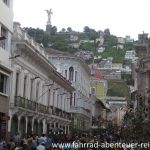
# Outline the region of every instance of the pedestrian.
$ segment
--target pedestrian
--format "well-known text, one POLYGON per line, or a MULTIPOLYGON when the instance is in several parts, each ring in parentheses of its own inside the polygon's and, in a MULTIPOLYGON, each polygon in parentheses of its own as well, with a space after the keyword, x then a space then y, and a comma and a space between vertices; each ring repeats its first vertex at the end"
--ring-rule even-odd
POLYGON ((37 145, 37 141, 35 136, 33 136, 33 138, 31 146, 31 150, 36 150, 37 145))
POLYGON ((50 135, 48 136, 47 137, 45 145, 46 150, 50 150, 52 148, 52 144, 53 140, 51 136, 50 135))
POLYGON ((8 143, 9 147, 9 150, 14 150, 15 148, 15 143, 11 137, 9 144, 8 143))
POLYGON ((20 143, 21 142, 21 138, 19 134, 19 132, 17 132, 14 136, 14 142, 17 143, 17 142, 20 143))
POLYGON ((3 141, 4 140, 0 139, 0 150, 3 150, 3 141))
POLYGON ((40 143, 37 147, 37 150, 46 150, 45 145, 45 143, 44 142, 40 143))
POLYGON ((20 150, 20 144, 21 143, 17 142, 15 144, 15 149, 13 150, 20 150))

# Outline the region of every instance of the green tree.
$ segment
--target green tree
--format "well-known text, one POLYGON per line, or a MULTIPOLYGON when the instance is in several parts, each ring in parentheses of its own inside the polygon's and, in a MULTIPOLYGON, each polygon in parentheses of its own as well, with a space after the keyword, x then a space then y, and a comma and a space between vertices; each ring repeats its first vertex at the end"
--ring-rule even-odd
POLYGON ((66 29, 64 28, 62 28, 61 32, 66 32, 66 29))
POLYGON ((71 27, 68 27, 67 30, 69 33, 73 31, 71 27))
POLYGON ((57 32, 57 27, 55 26, 54 25, 51 29, 51 35, 55 35, 57 32))
POLYGON ((83 32, 87 33, 90 32, 90 28, 87 26, 85 26, 83 30, 83 32))

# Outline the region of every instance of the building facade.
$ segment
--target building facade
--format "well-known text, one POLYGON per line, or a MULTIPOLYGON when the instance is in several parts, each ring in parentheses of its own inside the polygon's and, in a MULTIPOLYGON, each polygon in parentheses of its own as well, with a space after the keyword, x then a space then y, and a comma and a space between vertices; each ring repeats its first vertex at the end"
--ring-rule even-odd
POLYGON ((11 69, 11 62, 9 58, 10 57, 11 45, 11 38, 13 30, 13 13, 12 9, 13 5, 13 0, 1 0, 0 3, 0 140, 2 137, 5 141, 7 138, 7 126, 9 118, 8 113, 8 109, 10 94, 10 75, 12 70, 11 69))
POLYGON ((107 121, 106 113, 106 109, 105 105, 106 101, 107 87, 108 89, 107 81, 101 74, 100 70, 95 67, 97 66, 92 65, 90 66, 89 66, 91 70, 90 84, 91 86, 91 95, 94 95, 96 97, 95 108, 95 113, 94 117, 98 124, 98 127, 101 128, 106 128, 106 119, 107 121))
POLYGON ((10 133, 10 137, 18 132, 23 137, 33 133, 40 135, 48 132, 50 128, 55 128, 55 127, 63 129, 65 133, 69 133, 71 120, 71 116, 69 112, 70 108, 70 100, 71 94, 74 89, 68 81, 56 71, 56 68, 48 61, 48 57, 45 50, 37 43, 21 28, 19 23, 15 22, 14 25, 14 31, 12 41, 12 67, 13 71, 11 81, 12 79, 11 88, 12 88, 10 97, 11 97, 10 103, 9 114, 10 118, 8 128, 8 132, 10 133))
POLYGON ((111 111, 111 115, 109 116, 112 120, 113 126, 116 127, 121 127, 124 117, 124 116, 126 113, 125 108, 126 110, 127 104, 127 100, 123 97, 117 97, 107 96, 106 100, 107 102, 108 105, 109 103, 109 107, 111 111))
POLYGON ((135 90, 134 104, 134 114, 133 118, 134 122, 132 122, 134 127, 137 128, 138 128, 139 133, 138 131, 137 136, 140 135, 142 139, 143 140, 150 137, 150 125, 149 127, 150 121, 150 45, 149 47, 150 39, 148 38, 148 34, 144 33, 138 35, 138 41, 136 44, 136 51, 139 58, 136 65, 135 70, 136 72, 135 77, 135 86, 136 92, 135 90), (137 122, 137 124, 135 124, 133 123, 137 122))
POLYGON ((72 98, 70 102, 70 111, 72 115, 72 129, 87 130, 91 127, 91 120, 92 118, 91 109, 92 104, 90 98, 90 72, 88 67, 84 62, 83 60, 78 57, 71 55, 67 53, 62 52, 52 49, 47 49, 47 52, 49 52, 49 61, 56 67, 58 72, 61 74, 68 80, 72 83, 72 85, 75 89, 75 90, 72 94, 72 98))

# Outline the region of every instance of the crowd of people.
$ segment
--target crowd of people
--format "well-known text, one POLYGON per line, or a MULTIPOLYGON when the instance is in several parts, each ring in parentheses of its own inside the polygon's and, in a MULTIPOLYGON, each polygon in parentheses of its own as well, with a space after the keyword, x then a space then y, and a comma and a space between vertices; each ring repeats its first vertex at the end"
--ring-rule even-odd
POLYGON ((0 142, 0 150, 51 150, 52 143, 53 141, 53 137, 49 135, 49 136, 45 134, 40 135, 42 136, 35 135, 37 134, 32 134, 26 138, 20 138, 22 137, 18 134, 20 133, 16 133, 16 135, 15 135, 11 138, 10 139, 8 143, 6 145, 6 142, 2 140, 0 142))
MULTIPOLYGON (((111 133, 104 132, 106 133, 94 134, 85 133, 75 134, 72 136, 67 135, 62 133, 60 134, 48 134, 50 135, 42 134, 41 136, 35 135, 37 134, 32 134, 26 138, 20 138, 22 137, 18 133, 11 138, 10 139, 8 143, 6 145, 6 142, 2 141, 0 141, 0 150, 54 150, 58 150, 61 148, 53 148, 53 143, 93 143, 99 143, 99 144, 107 142, 110 143, 114 143, 119 141, 123 139, 117 134, 111 133)), ((99 150, 104 149, 99 147, 90 149, 91 148, 85 147, 86 148, 81 147, 76 149, 74 147, 70 146, 71 147, 65 147, 61 149, 66 150, 81 150, 83 149, 88 150, 92 150, 94 149, 99 150)))

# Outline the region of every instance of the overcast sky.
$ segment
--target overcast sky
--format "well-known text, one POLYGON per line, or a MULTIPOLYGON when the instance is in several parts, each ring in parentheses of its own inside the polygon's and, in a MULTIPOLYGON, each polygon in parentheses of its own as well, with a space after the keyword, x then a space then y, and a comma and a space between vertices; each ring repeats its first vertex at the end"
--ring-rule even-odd
POLYGON ((53 13, 51 20, 53 26, 56 26, 59 32, 63 28, 71 27, 74 31, 83 31, 84 26, 88 26, 96 30, 103 30, 109 27, 111 34, 118 36, 124 37, 129 34, 132 38, 137 39, 139 33, 145 32, 150 34, 150 0, 14 0, 14 21, 20 22, 22 27, 26 27, 41 28, 45 30, 46 25, 47 21, 47 16, 46 9, 52 9, 53 13))

